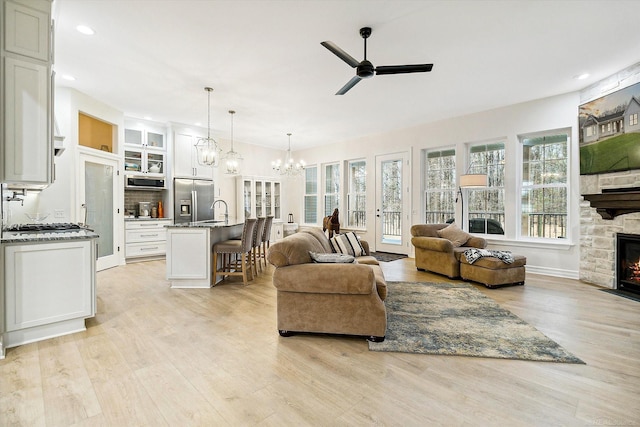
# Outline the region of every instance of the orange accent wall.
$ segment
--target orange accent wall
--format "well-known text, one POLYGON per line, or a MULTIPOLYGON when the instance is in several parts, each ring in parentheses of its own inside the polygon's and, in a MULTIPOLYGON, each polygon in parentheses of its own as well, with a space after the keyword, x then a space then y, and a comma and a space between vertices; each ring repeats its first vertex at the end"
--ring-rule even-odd
POLYGON ((97 119, 79 112, 79 145, 80 145, 104 151, 113 152, 113 145, 114 125, 97 119))

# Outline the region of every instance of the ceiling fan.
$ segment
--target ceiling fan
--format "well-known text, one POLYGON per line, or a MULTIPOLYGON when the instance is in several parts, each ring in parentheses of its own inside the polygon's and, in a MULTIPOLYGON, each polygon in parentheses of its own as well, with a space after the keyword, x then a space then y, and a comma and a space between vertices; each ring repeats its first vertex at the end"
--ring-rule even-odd
POLYGON ((367 39, 371 34, 373 30, 369 27, 364 27, 360 29, 360 34, 364 41, 364 60, 360 62, 355 59, 332 42, 328 41, 321 42, 321 44, 353 68, 356 68, 356 75, 339 90, 335 95, 343 95, 364 78, 370 78, 375 74, 379 75, 390 74, 413 73, 422 72, 431 72, 433 64, 394 65, 388 66, 382 66, 374 67, 372 63, 367 60, 367 39))

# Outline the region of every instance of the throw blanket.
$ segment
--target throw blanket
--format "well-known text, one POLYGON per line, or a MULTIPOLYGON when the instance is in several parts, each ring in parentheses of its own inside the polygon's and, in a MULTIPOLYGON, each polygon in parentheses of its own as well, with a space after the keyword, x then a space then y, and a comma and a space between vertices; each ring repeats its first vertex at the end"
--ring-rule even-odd
POLYGON ((478 249, 474 248, 472 249, 468 249, 463 252, 469 264, 472 264, 479 259, 483 257, 494 257, 499 259, 506 264, 510 264, 514 262, 514 257, 510 251, 498 251, 494 250, 478 249))

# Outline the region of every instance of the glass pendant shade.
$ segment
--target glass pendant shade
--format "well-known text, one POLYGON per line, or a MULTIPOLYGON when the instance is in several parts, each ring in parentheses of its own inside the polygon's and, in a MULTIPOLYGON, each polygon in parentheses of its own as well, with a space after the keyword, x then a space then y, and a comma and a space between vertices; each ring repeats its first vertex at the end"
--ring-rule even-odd
POLYGON ((197 153, 197 159, 199 164, 205 166, 218 167, 222 151, 215 140, 210 135, 210 95, 213 89, 209 87, 205 87, 205 89, 208 93, 208 113, 207 136, 206 138, 199 138, 195 145, 197 153))
POLYGON ((241 167, 243 159, 239 153, 234 150, 233 131, 233 117, 236 111, 232 110, 228 110, 231 116, 231 146, 230 150, 225 154, 224 159, 226 166, 226 174, 232 175, 236 175, 240 174, 241 167))

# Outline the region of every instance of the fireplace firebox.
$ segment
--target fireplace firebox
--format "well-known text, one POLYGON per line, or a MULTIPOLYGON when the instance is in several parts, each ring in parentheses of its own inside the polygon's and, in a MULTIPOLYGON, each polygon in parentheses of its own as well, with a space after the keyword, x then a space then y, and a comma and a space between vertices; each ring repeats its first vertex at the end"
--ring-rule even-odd
POLYGON ((640 235, 632 234, 617 233, 616 244, 616 252, 617 260, 616 265, 617 289, 640 294, 640 235))

